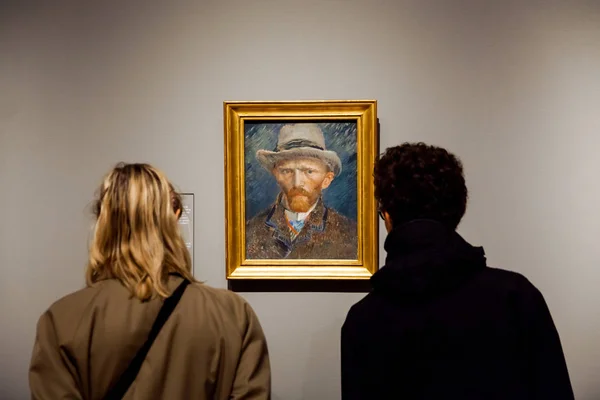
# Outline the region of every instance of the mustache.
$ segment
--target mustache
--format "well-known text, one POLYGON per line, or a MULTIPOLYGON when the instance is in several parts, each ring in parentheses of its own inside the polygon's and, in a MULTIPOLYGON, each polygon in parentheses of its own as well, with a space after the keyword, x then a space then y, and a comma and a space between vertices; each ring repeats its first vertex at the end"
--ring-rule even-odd
POLYGON ((288 191, 287 196, 291 197, 301 195, 306 196, 310 196, 310 193, 304 189, 302 188, 293 188, 288 191))

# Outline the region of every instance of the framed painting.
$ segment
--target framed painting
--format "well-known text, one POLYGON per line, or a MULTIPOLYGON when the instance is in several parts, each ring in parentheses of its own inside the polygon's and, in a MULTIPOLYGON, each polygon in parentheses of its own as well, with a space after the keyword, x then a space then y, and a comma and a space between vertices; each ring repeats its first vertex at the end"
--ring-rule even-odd
POLYGON ((343 101, 322 101, 224 102, 225 152, 226 266, 226 279, 368 279, 378 269, 378 222, 373 183, 373 165, 378 152, 376 100, 347 100, 343 101))

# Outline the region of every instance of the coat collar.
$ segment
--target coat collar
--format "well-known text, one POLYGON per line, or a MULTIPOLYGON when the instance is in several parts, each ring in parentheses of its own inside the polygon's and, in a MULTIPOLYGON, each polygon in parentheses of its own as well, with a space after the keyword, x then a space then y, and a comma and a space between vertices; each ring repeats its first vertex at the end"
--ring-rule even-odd
POLYGON ((386 264, 371 279, 375 289, 397 296, 429 296, 461 283, 467 277, 486 266, 486 260, 483 248, 470 245, 454 230, 450 229, 435 221, 429 220, 414 220, 393 229, 386 239, 384 246, 387 252, 386 264))
POLYGON ((289 232, 290 232, 285 215, 285 209, 281 203, 282 193, 280 193, 268 214, 265 220, 265 224, 274 230, 273 236, 289 248, 293 245, 309 241, 313 232, 322 232, 325 230, 328 210, 323 203, 322 198, 318 198, 316 206, 307 218, 304 227, 296 238, 292 242, 289 232))

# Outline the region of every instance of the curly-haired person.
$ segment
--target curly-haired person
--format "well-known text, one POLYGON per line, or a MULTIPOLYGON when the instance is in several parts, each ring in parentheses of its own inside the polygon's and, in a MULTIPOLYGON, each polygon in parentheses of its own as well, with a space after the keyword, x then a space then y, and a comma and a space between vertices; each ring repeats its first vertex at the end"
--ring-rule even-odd
POLYGON ((522 275, 504 270, 488 267, 483 249, 469 244, 455 231, 466 210, 468 194, 461 161, 445 149, 420 143, 406 143, 386 150, 374 166, 375 194, 388 234, 384 246, 387 253, 385 265, 371 278, 373 291, 350 309, 342 329, 342 400, 401 399, 507 399, 542 399, 571 400, 574 396, 559 336, 544 298, 538 289, 522 275))

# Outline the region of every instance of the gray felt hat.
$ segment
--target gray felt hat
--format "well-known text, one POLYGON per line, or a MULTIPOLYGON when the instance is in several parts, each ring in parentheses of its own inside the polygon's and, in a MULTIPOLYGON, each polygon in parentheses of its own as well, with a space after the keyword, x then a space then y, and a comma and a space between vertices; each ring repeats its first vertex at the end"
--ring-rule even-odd
POLYGON ((324 162, 337 177, 342 169, 341 161, 335 152, 326 149, 324 138, 322 131, 318 125, 309 123, 300 123, 292 125, 286 125, 282 127, 279 133, 278 142, 274 151, 264 150, 258 150, 256 156, 261 165, 267 170, 272 171, 276 163, 285 159, 300 157, 308 157, 317 158, 324 162))

